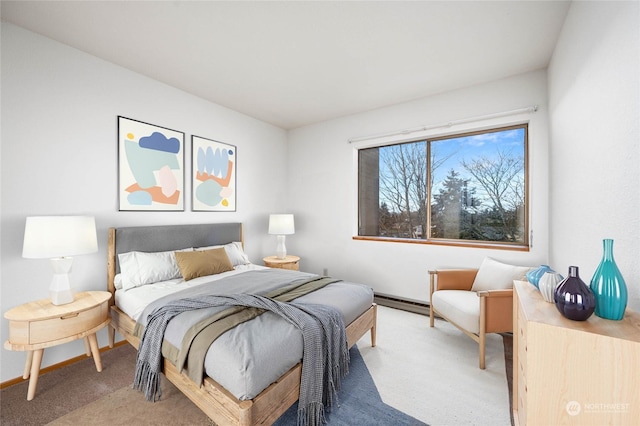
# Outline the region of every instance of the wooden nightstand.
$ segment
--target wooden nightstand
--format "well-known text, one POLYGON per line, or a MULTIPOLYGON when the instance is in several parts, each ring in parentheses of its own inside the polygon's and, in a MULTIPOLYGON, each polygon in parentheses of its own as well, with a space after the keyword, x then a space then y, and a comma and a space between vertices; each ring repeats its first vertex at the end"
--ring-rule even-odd
POLYGON ((108 310, 108 303, 112 293, 104 291, 90 291, 76 294, 73 302, 63 305, 53 305, 49 299, 45 299, 20 305, 9 310, 3 316, 9 320, 9 338, 4 345, 6 350, 27 351, 27 358, 23 378, 30 378, 27 396, 27 400, 32 400, 35 394, 43 353, 45 348, 69 342, 84 337, 87 356, 93 356, 97 371, 101 373, 102 367, 96 333, 109 323, 108 310))
POLYGON ((292 270, 299 271, 299 265, 300 257, 296 256, 288 255, 282 260, 275 256, 271 256, 263 258, 264 265, 268 267, 292 270))

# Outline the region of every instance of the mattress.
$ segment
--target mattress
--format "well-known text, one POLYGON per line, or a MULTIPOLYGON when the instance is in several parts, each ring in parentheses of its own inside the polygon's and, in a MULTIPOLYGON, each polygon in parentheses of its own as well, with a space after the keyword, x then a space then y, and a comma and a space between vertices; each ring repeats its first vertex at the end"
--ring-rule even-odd
MULTIPOLYGON (((222 386, 240 400, 252 399, 302 360, 303 348, 302 335, 296 327, 274 313, 267 312, 228 331, 215 340, 207 352, 204 362, 206 374, 222 386)), ((147 305, 167 295, 253 270, 266 269, 265 267, 251 264, 238 266, 234 270, 213 276, 202 277, 187 281, 176 279, 126 290, 117 290, 115 296, 116 306, 137 321, 147 305)), ((296 299, 297 302, 325 304, 332 306, 341 312, 346 326, 371 307, 373 301, 373 290, 369 287, 361 284, 339 281, 296 299)), ((286 271, 304 277, 312 277, 315 275, 301 272, 286 271)))

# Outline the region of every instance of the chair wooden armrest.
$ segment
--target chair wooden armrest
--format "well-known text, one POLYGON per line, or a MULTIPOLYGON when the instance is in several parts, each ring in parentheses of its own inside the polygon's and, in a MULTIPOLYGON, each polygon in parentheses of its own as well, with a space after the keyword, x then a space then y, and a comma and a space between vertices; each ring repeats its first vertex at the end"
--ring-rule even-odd
POLYGON ((509 289, 503 289, 483 290, 477 291, 478 296, 481 297, 507 297, 512 298, 513 296, 513 289, 511 288, 509 289))

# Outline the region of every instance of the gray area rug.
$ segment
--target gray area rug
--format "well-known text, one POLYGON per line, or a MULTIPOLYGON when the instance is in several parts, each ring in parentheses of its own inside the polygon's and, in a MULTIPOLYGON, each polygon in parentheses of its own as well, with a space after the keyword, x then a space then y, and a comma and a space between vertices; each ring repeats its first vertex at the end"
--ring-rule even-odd
MULTIPOLYGON (((381 398, 369 371, 358 349, 355 345, 350 351, 350 366, 349 373, 342 382, 342 388, 338 394, 339 405, 327 413, 326 417, 328 426, 342 426, 365 425, 371 426, 380 425, 417 426, 426 424, 384 403, 381 398)), ((296 425, 298 404, 296 403, 275 422, 273 426, 285 426, 296 425)))

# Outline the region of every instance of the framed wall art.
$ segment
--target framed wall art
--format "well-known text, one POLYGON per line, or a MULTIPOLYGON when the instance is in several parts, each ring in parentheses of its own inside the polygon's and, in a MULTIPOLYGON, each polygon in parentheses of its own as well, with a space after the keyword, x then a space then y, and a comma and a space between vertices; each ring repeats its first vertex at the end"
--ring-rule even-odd
POLYGON ((235 146, 193 135, 192 136, 192 211, 236 211, 236 186, 237 150, 235 146))
POLYGON ((118 115, 118 127, 119 211, 184 211, 184 133, 166 128, 123 117, 118 115))

